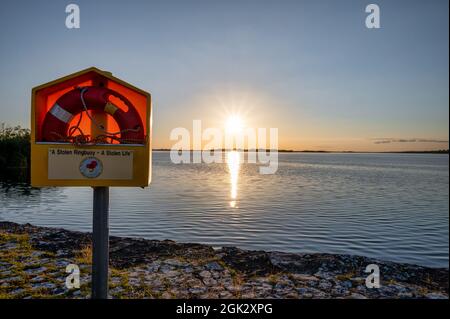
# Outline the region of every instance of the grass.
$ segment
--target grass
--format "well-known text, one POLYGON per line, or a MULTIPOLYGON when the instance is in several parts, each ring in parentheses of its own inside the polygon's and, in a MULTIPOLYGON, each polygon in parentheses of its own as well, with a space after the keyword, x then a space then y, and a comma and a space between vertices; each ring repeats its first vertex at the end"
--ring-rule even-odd
POLYGON ((76 263, 86 265, 91 265, 92 263, 92 247, 90 244, 85 246, 80 250, 78 251, 76 259, 76 263))
POLYGON ((41 252, 40 256, 33 256, 33 252, 36 252, 31 245, 28 234, 11 234, 0 230, 0 246, 7 244, 15 244, 15 248, 5 249, 0 249, 0 261, 11 265, 0 272, 0 299, 21 298, 29 297, 41 299, 44 298, 63 298, 71 296, 74 291, 67 291, 61 295, 54 294, 52 289, 65 287, 65 279, 67 275, 64 269, 58 268, 53 264, 54 258, 54 253, 48 252, 41 252), (42 283, 50 283, 55 285, 55 288, 37 287, 32 287, 40 282, 31 282, 35 277, 42 277, 42 283), (45 267, 45 271, 38 274, 28 273, 27 272, 41 267, 45 267), (15 280, 10 279, 15 277, 19 278, 15 280))
MULTIPOLYGON (((4 249, 0 249, 0 260, 11 265, 7 270, 4 269, 0 274, 0 280, 3 284, 0 287, 0 298, 22 298, 29 295, 36 298, 42 297, 46 296, 45 292, 45 289, 37 289, 33 290, 29 280, 32 279, 30 275, 26 273, 27 270, 34 269, 41 267, 38 259, 32 256, 33 249, 32 248, 27 234, 12 234, 0 231, 0 245, 12 244, 16 244, 16 248, 4 249), (12 292, 20 290, 22 292, 14 294, 12 292), (10 279, 15 277, 19 278, 15 280, 10 279)), ((47 297, 52 297, 49 294, 47 297)))
POLYGON ((345 281, 350 280, 356 276, 356 273, 354 272, 350 272, 345 274, 340 274, 336 276, 336 279, 340 281, 345 281))

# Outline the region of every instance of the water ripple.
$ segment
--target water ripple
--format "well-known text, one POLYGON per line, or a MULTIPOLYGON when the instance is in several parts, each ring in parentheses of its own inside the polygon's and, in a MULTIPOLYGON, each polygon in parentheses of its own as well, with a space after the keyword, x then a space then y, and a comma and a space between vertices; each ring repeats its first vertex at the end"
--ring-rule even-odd
MULTIPOLYGON (((169 162, 169 153, 154 152, 153 181, 150 188, 111 188, 111 208, 110 227, 112 235, 206 243, 216 247, 232 245, 244 248, 298 252, 317 252, 358 254, 388 260, 438 267, 448 267, 449 185, 448 155, 380 154, 280 154, 278 172, 274 175, 259 175, 258 165, 240 163, 238 175, 230 181, 228 164, 175 165, 169 162), (235 183, 237 198, 230 198, 231 183, 235 183)), ((33 189, 26 185, 10 185, 2 182, 0 192, 0 219, 46 226, 63 227, 74 230, 89 231, 92 226, 92 190, 88 188, 53 188, 33 189)))

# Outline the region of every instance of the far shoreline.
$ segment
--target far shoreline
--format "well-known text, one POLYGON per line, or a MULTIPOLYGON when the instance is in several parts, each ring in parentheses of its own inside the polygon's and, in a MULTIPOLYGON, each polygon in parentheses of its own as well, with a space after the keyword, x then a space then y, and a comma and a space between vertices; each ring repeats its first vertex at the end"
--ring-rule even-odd
MULTIPOLYGON (((319 153, 342 154, 449 154, 449 150, 441 150, 419 151, 336 151, 314 150, 286 150, 277 150, 278 153, 319 153)), ((216 150, 213 149, 209 150, 184 150, 190 152, 200 152, 207 151, 211 152, 215 151, 219 152, 240 151, 245 153, 250 152, 258 152, 256 151, 264 152, 268 152, 272 151, 267 149, 268 150, 263 149, 259 150, 249 150, 245 149, 245 150, 216 149, 216 150)), ((163 148, 161 149, 152 149, 153 152, 169 152, 173 150, 163 148)))

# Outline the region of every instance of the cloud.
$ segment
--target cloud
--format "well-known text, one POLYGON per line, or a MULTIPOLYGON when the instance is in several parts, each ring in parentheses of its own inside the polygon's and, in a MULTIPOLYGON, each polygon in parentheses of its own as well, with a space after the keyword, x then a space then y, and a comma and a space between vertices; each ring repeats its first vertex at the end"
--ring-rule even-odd
POLYGON ((448 144, 449 142, 448 140, 434 139, 414 138, 410 138, 406 139, 402 138, 372 138, 371 140, 376 144, 380 144, 401 143, 440 143, 444 144, 444 143, 448 144))

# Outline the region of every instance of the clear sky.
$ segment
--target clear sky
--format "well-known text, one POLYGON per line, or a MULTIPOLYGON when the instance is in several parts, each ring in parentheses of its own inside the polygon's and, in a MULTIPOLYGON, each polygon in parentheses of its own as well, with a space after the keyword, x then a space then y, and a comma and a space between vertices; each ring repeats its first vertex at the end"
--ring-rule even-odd
POLYGON ((171 147, 170 130, 179 126, 191 128, 193 119, 202 119, 204 126, 223 125, 225 112, 240 111, 249 127, 278 127, 280 148, 295 149, 374 151, 432 149, 448 148, 449 124, 449 24, 447 0, 419 1, 306 0, 286 1, 207 0, 161 1, 71 1, 81 8, 81 29, 65 28, 65 7, 70 1, 1 1, 0 12, 0 122, 29 127, 31 87, 91 66, 110 71, 116 76, 152 93, 154 105, 154 148, 171 147), (381 29, 366 29, 365 24, 365 6, 371 3, 379 4, 381 11, 381 29))

